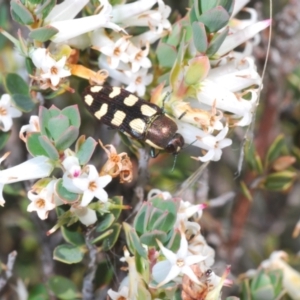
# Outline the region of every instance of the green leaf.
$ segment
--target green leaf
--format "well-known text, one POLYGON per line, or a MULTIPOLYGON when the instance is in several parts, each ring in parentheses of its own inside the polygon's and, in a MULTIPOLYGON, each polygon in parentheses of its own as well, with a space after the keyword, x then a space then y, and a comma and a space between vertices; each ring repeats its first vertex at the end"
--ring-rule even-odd
POLYGON ((280 191, 282 192, 287 190, 291 187, 295 180, 297 176, 297 173, 292 171, 281 171, 283 172, 278 172, 271 174, 267 176, 262 184, 262 187, 270 191, 280 191))
POLYGON ((230 16, 232 13, 234 8, 234 4, 235 0, 220 0, 220 4, 228 13, 230 16))
POLYGON ((29 33, 29 37, 34 40, 41 42, 45 42, 47 41, 56 34, 58 33, 58 29, 55 28, 49 25, 46 25, 48 26, 38 28, 33 30, 29 33))
POLYGON ((80 296, 76 286, 73 282, 66 278, 61 276, 53 276, 48 280, 48 284, 49 288, 54 294, 56 296, 60 299, 73 300, 80 296))
POLYGON ((52 137, 55 142, 59 139, 68 128, 70 126, 69 121, 67 117, 61 114, 57 115, 59 116, 55 116, 49 119, 47 127, 48 131, 50 132, 52 137))
POLYGON ((128 246, 131 253, 135 254, 136 251, 142 258, 147 259, 147 252, 143 246, 142 245, 136 232, 133 227, 131 227, 128 223, 124 222, 123 221, 123 226, 126 237, 126 241, 128 246))
POLYGON ((79 163, 80 165, 84 165, 88 163, 89 162, 97 144, 97 143, 93 138, 89 137, 89 138, 79 145, 76 154, 77 159, 78 157, 79 163))
POLYGON ((81 123, 80 115, 79 113, 78 106, 76 105, 72 105, 74 106, 69 106, 65 108, 61 111, 61 114, 65 116, 69 119, 70 125, 72 125, 75 127, 79 128, 81 123))
POLYGON ((43 284, 38 284, 29 290, 28 300, 49 300, 50 298, 48 294, 48 292, 46 286, 43 284))
POLYGON ((266 167, 281 155, 283 150, 286 148, 285 140, 283 135, 279 135, 274 141, 269 148, 266 157, 266 163, 265 161, 266 167))
POLYGON ((41 13, 42 15, 42 19, 44 20, 48 15, 53 8, 56 4, 57 1, 55 0, 45 0, 43 6, 39 8, 39 11, 38 9, 37 14, 41 13))
POLYGON ((219 0, 211 0, 207 1, 203 0, 205 1, 199 1, 200 3, 200 9, 202 14, 211 9, 217 7, 215 6, 219 5, 219 0))
POLYGON ((254 300, 259 299, 270 300, 274 300, 275 298, 275 294, 269 278, 267 275, 261 272, 258 276, 253 279, 251 283, 251 294, 254 298, 254 300))
POLYGON ((67 203, 72 204, 80 200, 80 194, 73 193, 68 191, 63 185, 63 180, 61 179, 59 179, 56 185, 56 189, 55 191, 56 193, 63 202, 67 203))
POLYGON ((6 144, 10 136, 10 132, 6 132, 0 131, 0 149, 1 151, 6 144))
POLYGON ((185 72, 184 81, 187 86, 199 85, 200 82, 204 80, 207 76, 209 72, 210 68, 210 64, 209 60, 207 56, 200 56, 200 55, 196 57, 189 60, 188 65, 186 68, 185 72))
POLYGON ((23 25, 30 25, 34 23, 34 18, 30 11, 19 1, 17 0, 11 0, 11 4, 10 2, 11 8, 11 13, 13 20, 23 25))
POLYGON ((42 135, 45 135, 49 137, 49 132, 47 131, 47 127, 49 119, 50 119, 50 115, 48 111, 45 107, 41 106, 39 106, 39 117, 40 131, 42 135))
POLYGON ((269 277, 271 281, 274 291, 276 297, 282 292, 283 288, 283 270, 279 269, 277 270, 273 270, 268 272, 269 277))
POLYGON ((26 144, 28 152, 33 156, 38 156, 42 155, 48 157, 48 153, 45 150, 40 143, 39 138, 41 135, 41 134, 37 132, 27 133, 27 139, 26 144))
POLYGON ((24 81, 22 77, 15 73, 8 73, 5 77, 5 86, 9 94, 19 94, 29 96, 29 88, 28 84, 24 81))
POLYGON ((53 257, 55 260, 60 261, 67 264, 72 264, 77 263, 82 261, 84 254, 81 249, 80 247, 73 245, 67 244, 63 244, 58 246, 54 249, 53 257))
POLYGON ((64 150, 68 148, 75 142, 77 138, 79 133, 79 129, 77 127, 71 126, 66 130, 65 130, 58 140, 55 143, 56 146, 58 150, 64 150))
POLYGON ((141 207, 136 216, 134 220, 134 227, 136 231, 140 234, 144 233, 146 231, 147 225, 150 215, 150 211, 149 206, 150 206, 149 202, 144 202, 141 207))
POLYGON ((207 49, 208 45, 208 41, 204 24, 200 22, 194 22, 192 25, 193 34, 193 38, 194 44, 198 52, 203 53, 205 53, 207 49))
POLYGON ((61 227, 61 231, 64 238, 67 242, 75 246, 81 246, 85 244, 85 241, 83 235, 80 231, 80 227, 76 224, 72 224, 74 225, 68 227, 64 226, 61 227))
POLYGON ((140 240, 142 244, 144 244, 148 246, 153 246, 158 247, 157 242, 156 244, 156 239, 162 241, 160 242, 165 243, 167 240, 167 235, 166 233, 162 231, 154 230, 155 231, 147 232, 145 233, 140 236, 140 240))
POLYGON ((54 117, 58 116, 61 112, 56 106, 52 105, 49 109, 48 111, 51 118, 54 117))
MULTIPOLYGON (((122 209, 123 208, 111 208, 110 211, 114 216, 115 220, 119 220, 118 219, 121 213, 122 209)), ((115 204, 119 206, 123 205, 123 196, 115 196, 113 197, 112 198, 112 202, 115 204)))
POLYGON ((34 65, 32 61, 29 57, 26 57, 25 59, 25 63, 26 69, 28 73, 29 74, 33 75, 34 73, 35 66, 34 65))
POLYGON ((103 241, 102 246, 103 251, 107 251, 111 249, 115 244, 118 239, 120 233, 121 227, 121 225, 116 223, 109 228, 112 230, 112 233, 103 241))
POLYGON ((13 94, 12 97, 12 101, 16 107, 20 110, 24 112, 31 112, 35 106, 35 104, 29 96, 25 95, 17 94, 13 94))
POLYGON ((106 214, 105 214, 99 223, 96 228, 96 232, 103 232, 109 228, 113 223, 115 219, 114 215, 110 213, 106 214))
POLYGON ((227 26, 222 32, 214 34, 213 38, 212 39, 209 44, 207 51, 206 50, 207 55, 211 57, 213 55, 217 52, 227 36, 229 31, 229 29, 227 26))
POLYGON ((209 32, 212 33, 216 32, 221 29, 227 25, 230 18, 230 17, 228 13, 223 7, 219 6, 216 7, 207 11, 199 17, 198 21, 204 23, 204 24, 209 32))
POLYGON ((47 136, 43 135, 44 136, 39 136, 39 142, 42 147, 43 147, 47 154, 47 158, 48 157, 53 160, 58 160, 59 158, 59 154, 57 150, 53 145, 47 136))
POLYGON ((160 43, 157 48, 156 50, 156 54, 160 65, 161 67, 172 68, 173 65, 177 57, 177 51, 175 47, 174 46, 163 43, 160 43))

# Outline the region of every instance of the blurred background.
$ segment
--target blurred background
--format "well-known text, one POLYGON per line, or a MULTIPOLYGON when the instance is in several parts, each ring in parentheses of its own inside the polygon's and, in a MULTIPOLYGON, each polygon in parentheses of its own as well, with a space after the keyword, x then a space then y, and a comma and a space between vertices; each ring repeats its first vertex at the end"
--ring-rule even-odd
MULTIPOLYGON (((271 47, 255 122, 251 128, 232 130, 230 137, 234 142, 232 146, 225 149, 221 161, 210 163, 207 169, 183 190, 180 185, 200 168, 200 163, 190 159, 190 156, 196 156, 199 150, 191 146, 179 155, 174 171, 172 173, 173 157, 169 155, 161 155, 155 159, 150 159, 149 181, 145 185, 146 192, 153 188, 170 191, 174 194, 180 192, 183 199, 198 203, 202 202, 215 203, 206 209, 200 221, 201 229, 208 242, 216 251, 216 263, 213 270, 221 276, 226 265, 231 264, 231 277, 235 282, 231 288, 225 288, 224 293, 239 296, 239 275, 250 269, 254 269, 275 250, 285 250, 289 255, 289 264, 300 271, 300 237, 295 227, 300 218, 300 185, 299 179, 300 157, 300 66, 300 2, 296 0, 275 0, 274 5, 271 47), (243 166, 240 172, 240 160, 243 166), (241 151, 245 145, 245 152, 241 151)), ((80 287, 85 264, 67 265, 52 260, 52 253, 55 246, 63 241, 60 231, 46 237, 46 231, 56 224, 56 214, 50 214, 46 222, 38 219, 35 213, 27 213, 26 184, 5 185, 6 206, 0 209, 0 262, 6 264, 8 254, 14 250, 18 253, 14 269, 14 281, 21 277, 31 290, 52 274, 67 276, 80 287)), ((75 93, 63 95, 55 100, 46 100, 44 105, 48 107, 54 104, 60 108, 76 103, 80 106, 82 120, 81 133, 118 146, 119 151, 126 149, 117 133, 101 126, 91 119, 80 102, 80 95, 75 93)), ((17 135, 21 126, 28 123, 30 114, 23 114, 22 118, 16 119, 12 131, 8 133, 0 133, 1 156, 7 151, 11 151, 11 155, 2 165, 6 167, 18 164, 28 159, 26 148, 17 135)), ((0 82, 4 73, 22 70, 23 59, 18 56, 8 40, 0 34, 0 82)), ((136 200, 134 190, 137 179, 136 174, 133 182, 120 187, 117 180, 109 184, 108 191, 110 195, 124 195, 126 204, 134 205, 136 200)), ((253 49, 260 75, 266 59, 267 47, 270 31, 266 30, 261 33, 261 42, 253 49)), ((0 3, 0 26, 15 35, 18 29, 11 20, 9 13, 9 1, 2 1, 0 3)), ((118 265, 121 254, 117 250, 104 256, 99 272, 113 276, 111 269, 118 265)), ((260 20, 269 18, 269 1, 251 1, 248 6, 256 9, 260 20)), ((188 3, 184 1, 164 1, 180 14, 184 14, 188 3)), ((95 165, 102 165, 106 157, 101 148, 92 158, 95 165)), ((13 295, 4 292, 0 299, 15 299, 13 295)), ((135 167, 134 171, 137 175, 138 162, 132 154, 135 167)), ((0 84, 0 94, 6 92, 0 84)), ((74 86, 81 87, 74 78, 74 86)), ((96 280, 101 285, 101 274, 96 280)), ((120 245, 126 241, 119 240, 120 245)))

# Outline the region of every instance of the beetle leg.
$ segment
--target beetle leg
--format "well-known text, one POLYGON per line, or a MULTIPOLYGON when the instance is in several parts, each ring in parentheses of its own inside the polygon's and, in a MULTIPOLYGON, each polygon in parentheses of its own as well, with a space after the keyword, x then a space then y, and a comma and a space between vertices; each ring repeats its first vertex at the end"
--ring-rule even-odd
POLYGON ((160 152, 159 150, 156 154, 155 152, 155 148, 151 147, 150 152, 150 154, 152 158, 156 158, 160 153, 160 152))

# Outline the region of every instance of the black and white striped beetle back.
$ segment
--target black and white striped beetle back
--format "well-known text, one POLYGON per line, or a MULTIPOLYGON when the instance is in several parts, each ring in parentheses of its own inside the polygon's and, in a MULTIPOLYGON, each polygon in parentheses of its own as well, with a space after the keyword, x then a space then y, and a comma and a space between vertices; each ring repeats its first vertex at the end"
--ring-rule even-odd
POLYGON ((155 149, 164 150, 169 153, 178 154, 184 144, 184 140, 181 134, 177 133, 177 124, 169 117, 156 105, 142 99, 124 89, 119 87, 103 86, 88 86, 83 93, 83 99, 90 113, 94 115, 100 122, 107 125, 112 128, 117 129, 129 136, 135 139, 145 142, 155 149))

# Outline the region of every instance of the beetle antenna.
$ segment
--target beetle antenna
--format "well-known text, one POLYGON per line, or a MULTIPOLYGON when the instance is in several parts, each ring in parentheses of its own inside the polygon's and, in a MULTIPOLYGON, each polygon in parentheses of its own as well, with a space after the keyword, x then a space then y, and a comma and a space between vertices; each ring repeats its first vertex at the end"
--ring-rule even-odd
POLYGON ((176 163, 178 154, 175 154, 174 157, 173 167, 172 168, 171 172, 172 174, 175 168, 176 163))
POLYGON ((186 149, 191 146, 197 141, 199 140, 197 139, 195 140, 191 143, 185 147, 181 149, 186 149))

